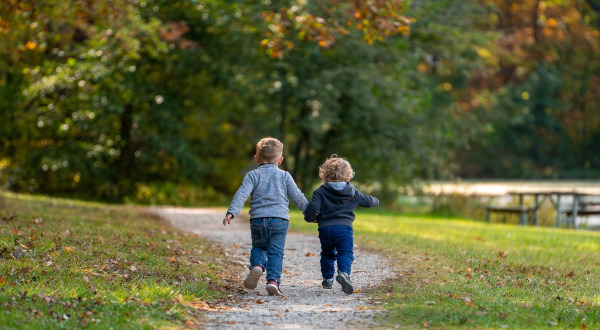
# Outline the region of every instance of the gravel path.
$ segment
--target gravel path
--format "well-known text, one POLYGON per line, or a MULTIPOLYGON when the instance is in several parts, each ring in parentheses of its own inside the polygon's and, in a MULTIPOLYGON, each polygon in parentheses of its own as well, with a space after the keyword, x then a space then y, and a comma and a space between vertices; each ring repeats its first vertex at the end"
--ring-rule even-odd
MULTIPOLYGON (((335 282, 333 290, 322 290, 319 261, 320 247, 315 224, 315 235, 288 233, 285 250, 281 288, 284 297, 268 296, 265 287, 266 282, 263 275, 256 290, 242 290, 232 296, 233 305, 207 312, 207 328, 250 329, 274 328, 281 329, 330 329, 367 328, 377 325, 376 317, 384 315, 379 302, 371 300, 365 293, 360 292, 350 295, 343 293, 339 284, 335 282)), ((251 244, 249 224, 247 220, 234 219, 231 225, 224 227, 222 221, 225 210, 205 209, 157 208, 156 212, 176 227, 196 233, 221 245, 227 258, 247 268, 240 267, 239 281, 240 289, 246 275, 251 244)), ((377 286, 387 278, 395 277, 389 262, 380 256, 362 251, 355 246, 355 258, 351 277, 355 290, 366 291, 377 286)))

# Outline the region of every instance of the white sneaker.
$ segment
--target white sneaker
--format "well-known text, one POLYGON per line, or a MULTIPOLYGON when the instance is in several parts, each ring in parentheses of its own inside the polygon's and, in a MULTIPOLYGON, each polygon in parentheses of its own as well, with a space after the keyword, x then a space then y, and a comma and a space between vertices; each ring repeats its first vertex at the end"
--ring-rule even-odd
POLYGON ((250 271, 243 283, 245 288, 252 290, 256 288, 259 280, 262 275, 263 271, 262 267, 258 266, 254 266, 250 271))

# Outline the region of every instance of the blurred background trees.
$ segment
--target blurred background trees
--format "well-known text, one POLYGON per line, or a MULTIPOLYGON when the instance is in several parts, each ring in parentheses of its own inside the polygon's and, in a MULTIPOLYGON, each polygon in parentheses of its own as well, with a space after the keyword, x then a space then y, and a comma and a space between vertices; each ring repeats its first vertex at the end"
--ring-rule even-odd
POLYGON ((357 172, 356 181, 386 196, 408 183, 456 177, 567 178, 598 177, 600 157, 596 150, 600 143, 599 82, 599 4, 593 0, 569 1, 434 0, 414 1, 275 1, 115 0, 110 1, 4 0, 0 5, 0 180, 8 189, 113 200, 180 204, 219 200, 235 191, 244 173, 252 168, 255 141, 264 136, 275 136, 285 143, 284 167, 308 193, 317 181, 318 164, 334 153, 349 159, 357 172))

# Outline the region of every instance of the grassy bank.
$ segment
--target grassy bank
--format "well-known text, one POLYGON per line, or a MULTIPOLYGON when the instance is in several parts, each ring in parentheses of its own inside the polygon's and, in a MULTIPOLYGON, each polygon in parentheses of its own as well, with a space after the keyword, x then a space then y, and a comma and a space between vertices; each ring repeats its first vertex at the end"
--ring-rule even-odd
POLYGON ((198 238, 169 227, 161 220, 134 208, 0 193, 0 304, 3 310, 0 314, 0 323, 6 328, 79 328, 85 327, 118 328, 145 328, 195 326, 202 320, 198 307, 204 307, 206 302, 225 296, 217 289, 226 284, 222 274, 226 273, 226 266, 208 244, 198 238))
MULTIPOLYGON (((446 220, 421 217, 408 217, 377 210, 359 212, 354 226, 356 243, 365 248, 387 254, 402 272, 400 277, 390 282, 378 296, 386 301, 389 314, 385 321, 389 326, 446 328, 463 327, 504 328, 543 328, 556 326, 560 328, 600 328, 600 233, 562 229, 525 227, 458 220, 446 220)), ((301 222, 300 213, 293 213, 292 229, 316 233, 316 225, 301 222)))

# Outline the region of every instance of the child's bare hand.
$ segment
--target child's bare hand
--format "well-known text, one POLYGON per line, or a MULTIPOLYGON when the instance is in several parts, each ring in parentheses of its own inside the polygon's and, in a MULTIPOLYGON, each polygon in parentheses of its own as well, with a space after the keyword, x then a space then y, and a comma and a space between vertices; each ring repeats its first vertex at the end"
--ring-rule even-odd
POLYGON ((228 224, 230 224, 232 219, 233 219, 233 215, 229 213, 228 213, 223 220, 223 225, 226 226, 228 224))

